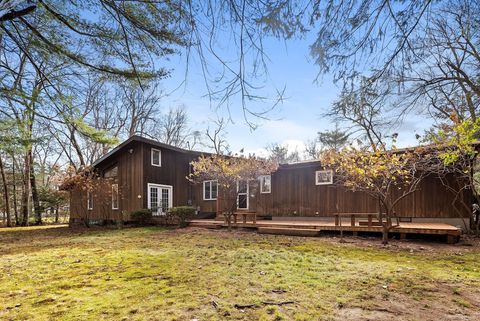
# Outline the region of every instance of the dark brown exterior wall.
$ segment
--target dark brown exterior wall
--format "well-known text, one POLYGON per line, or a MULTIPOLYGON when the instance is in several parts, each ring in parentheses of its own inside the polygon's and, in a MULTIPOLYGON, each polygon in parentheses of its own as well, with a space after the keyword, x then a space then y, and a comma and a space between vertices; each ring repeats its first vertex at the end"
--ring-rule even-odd
POLYGON ((127 215, 132 211, 143 208, 143 194, 142 188, 143 184, 144 167, 142 166, 143 154, 143 144, 137 142, 133 142, 128 145, 120 152, 113 155, 96 167, 99 175, 102 175, 104 170, 108 169, 114 166, 118 166, 118 173, 116 179, 101 180, 96 183, 93 190, 93 210, 87 210, 87 191, 79 187, 71 191, 71 204, 70 217, 73 219, 83 219, 87 218, 93 220, 105 219, 118 220, 127 215), (117 182, 119 189, 119 209, 112 209, 111 198, 111 185, 117 182), (142 198, 137 198, 140 194, 142 198))
MULTIPOLYGON (((315 171, 323 169, 318 165, 310 165, 291 166, 287 168, 281 168, 272 175, 272 192, 268 194, 261 194, 257 191, 255 197, 251 200, 251 204, 255 204, 256 211, 260 215, 287 216, 332 216, 335 212, 361 213, 374 212, 378 211, 378 204, 376 200, 364 193, 347 191, 342 187, 334 185, 315 185, 315 171)), ((445 218, 468 217, 468 213, 463 210, 460 215, 452 204, 454 197, 442 184, 439 179, 432 176, 427 178, 422 182, 418 191, 402 200, 396 207, 397 216, 420 218, 445 218)), ((465 191, 462 197, 467 201, 469 198, 469 192, 465 191)), ((457 203, 457 209, 461 208, 457 203)))
POLYGON ((186 179, 190 172, 190 162, 198 157, 194 154, 184 153, 167 149, 159 148, 148 144, 144 144, 143 164, 144 172, 144 176, 143 193, 144 197, 143 202, 143 207, 147 208, 147 184, 149 183, 167 185, 173 186, 173 206, 191 205, 195 204, 195 195, 192 184, 186 179), (151 150, 152 148, 161 150, 161 167, 151 165, 151 150))
POLYGON ((100 220, 107 219, 118 220, 122 218, 128 218, 128 214, 138 209, 147 208, 147 183, 167 185, 173 186, 173 206, 187 205, 200 206, 203 212, 215 212, 215 201, 203 201, 202 189, 191 184, 186 178, 190 171, 190 162, 198 157, 199 153, 188 153, 159 147, 142 142, 133 141, 111 156, 96 166, 96 170, 101 176, 105 170, 118 165, 118 175, 116 179, 97 183, 93 191, 93 210, 87 210, 87 192, 80 188, 72 189, 71 206, 71 219, 83 219, 100 220), (119 209, 114 211, 111 207, 111 186, 114 182, 119 184, 119 209), (161 150, 161 167, 151 165, 151 148, 161 150))
MULTIPOLYGON (((78 188, 72 191, 71 204, 71 218, 108 219, 119 219, 127 216, 130 212, 147 207, 147 183, 153 183, 173 186, 173 206, 190 205, 197 207, 202 212, 214 213, 217 209, 217 201, 203 201, 203 184, 192 185, 186 178, 190 170, 190 162, 197 158, 199 154, 172 150, 167 148, 162 148, 143 142, 133 141, 97 166, 99 173, 112 166, 118 165, 118 176, 116 180, 119 185, 119 210, 111 210, 111 181, 107 186, 100 184, 94 190, 94 210, 87 210, 86 192, 78 188), (151 166, 151 148, 161 149, 161 167, 151 166)), ((294 165, 281 166, 278 171, 272 174, 272 192, 267 194, 261 194, 258 187, 258 182, 251 182, 250 210, 255 210, 260 215, 285 216, 331 216, 337 212, 377 212, 377 202, 366 194, 347 191, 343 188, 333 185, 315 185, 315 171, 321 169, 319 163, 306 163, 294 165)), ((423 218, 443 218, 468 217, 464 210, 460 215, 452 206, 453 196, 435 177, 428 177, 421 185, 420 190, 399 203, 396 209, 399 216, 423 218)), ((467 190, 463 196, 466 201, 470 198, 467 190)))

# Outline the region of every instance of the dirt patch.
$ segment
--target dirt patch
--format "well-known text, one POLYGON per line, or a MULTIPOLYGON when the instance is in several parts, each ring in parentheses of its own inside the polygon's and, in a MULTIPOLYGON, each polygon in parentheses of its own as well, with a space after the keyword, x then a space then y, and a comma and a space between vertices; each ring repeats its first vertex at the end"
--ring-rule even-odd
POLYGON ((457 284, 441 283, 436 283, 431 293, 425 293, 422 297, 415 299, 402 293, 386 291, 382 293, 375 293, 373 301, 375 305, 367 307, 349 306, 337 308, 336 315, 336 320, 374 320, 378 321, 403 320, 423 320, 428 321, 446 320, 457 321, 475 321, 480 320, 480 293, 479 289, 471 287, 462 287, 461 292, 456 289, 457 284))
MULTIPOLYGON (((371 320, 391 320, 393 316, 393 313, 386 311, 377 311, 379 310, 370 311, 359 308, 353 307, 355 308, 343 308, 337 311, 336 320, 356 320, 361 321, 366 320, 364 321, 371 320)), ((403 319, 395 317, 395 320, 407 320, 403 319)))
POLYGON ((478 252, 480 249, 480 239, 466 236, 462 236, 460 242, 453 244, 447 244, 442 242, 418 239, 411 239, 403 240, 391 239, 388 245, 382 245, 380 238, 374 237, 358 237, 348 236, 343 238, 332 236, 334 237, 324 237, 324 239, 333 242, 343 243, 347 245, 354 245, 359 247, 372 248, 383 248, 391 250, 408 251, 412 253, 419 252, 440 254, 438 253, 453 254, 462 254, 474 252, 478 252))

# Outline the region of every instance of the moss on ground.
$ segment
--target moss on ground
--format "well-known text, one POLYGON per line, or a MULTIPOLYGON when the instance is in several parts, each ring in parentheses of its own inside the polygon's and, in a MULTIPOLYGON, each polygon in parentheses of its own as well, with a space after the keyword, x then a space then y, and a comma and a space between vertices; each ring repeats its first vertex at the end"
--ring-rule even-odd
MULTIPOLYGON (((387 302, 403 301, 405 306, 414 305, 422 307, 425 313, 438 308, 439 293, 448 292, 443 301, 446 309, 460 309, 467 315, 478 306, 476 290, 480 284, 480 267, 478 250, 473 250, 459 256, 453 252, 423 253, 350 245, 319 238, 305 238, 260 235, 249 233, 189 229, 177 231, 158 228, 147 228, 71 230, 66 227, 0 229, 0 320, 226 320, 335 320, 339 310, 358 308, 367 311, 379 310, 387 302), (263 303, 293 301, 295 303, 278 306, 263 303), (257 306, 253 308, 236 308, 235 304, 257 306)), ((395 308, 402 313, 402 306, 395 308)))

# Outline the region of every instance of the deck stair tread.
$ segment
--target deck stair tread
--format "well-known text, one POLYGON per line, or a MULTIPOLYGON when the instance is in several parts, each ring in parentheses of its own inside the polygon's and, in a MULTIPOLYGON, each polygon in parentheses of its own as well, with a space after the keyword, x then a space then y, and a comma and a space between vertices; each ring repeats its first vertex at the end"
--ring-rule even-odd
POLYGON ((258 233, 263 234, 279 234, 284 235, 305 236, 315 236, 319 235, 320 231, 320 230, 308 228, 296 228, 274 227, 259 227, 258 229, 258 233))

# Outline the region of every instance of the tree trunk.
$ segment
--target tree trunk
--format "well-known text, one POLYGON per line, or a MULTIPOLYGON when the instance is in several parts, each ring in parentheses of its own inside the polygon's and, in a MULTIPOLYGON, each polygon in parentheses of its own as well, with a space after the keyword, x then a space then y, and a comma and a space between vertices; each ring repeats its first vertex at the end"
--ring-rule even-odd
POLYGON ((382 242, 383 246, 388 244, 388 239, 391 221, 390 215, 391 211, 390 210, 384 203, 379 200, 379 219, 381 223, 382 227, 382 242), (383 210, 385 210, 385 215, 383 215, 383 210))
POLYGON ((4 190, 5 206, 6 221, 7 227, 12 227, 10 210, 9 199, 8 187, 7 183, 5 173, 2 159, 0 154, 0 171, 1 173, 3 186, 4 190))
POLYGON ((14 157, 12 153, 12 170, 13 190, 13 207, 15 219, 15 224, 19 226, 20 222, 18 212, 17 196, 16 183, 16 175, 15 171, 16 165, 14 157))
POLYGON ((384 223, 382 219, 382 243, 383 245, 387 245, 388 243, 388 231, 389 233, 391 226, 392 228, 392 219, 390 216, 391 211, 387 207, 385 210, 385 221, 384 223))
POLYGON ((388 244, 389 228, 387 222, 383 223, 382 236, 382 243, 383 245, 387 245, 388 244))
POLYGON ((55 207, 51 207, 51 213, 54 213, 55 219, 55 223, 58 223, 59 221, 58 205, 55 207))
POLYGON ((34 209, 35 220, 35 224, 37 225, 41 225, 42 223, 41 210, 39 200, 35 175, 34 170, 33 162, 33 158, 31 149, 29 150, 30 168, 30 176, 29 174, 31 189, 32 197, 34 209))
POLYGON ((30 182, 29 178, 30 174, 30 164, 29 155, 28 151, 25 155, 24 160, 24 169, 23 182, 22 199, 21 208, 22 206, 21 215, 21 221, 20 225, 23 226, 27 226, 28 222, 29 213, 30 207, 30 197, 29 199, 30 193, 30 182))
POLYGON ((231 219, 232 215, 231 212, 227 212, 227 229, 230 233, 231 229, 231 219))

